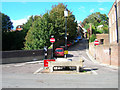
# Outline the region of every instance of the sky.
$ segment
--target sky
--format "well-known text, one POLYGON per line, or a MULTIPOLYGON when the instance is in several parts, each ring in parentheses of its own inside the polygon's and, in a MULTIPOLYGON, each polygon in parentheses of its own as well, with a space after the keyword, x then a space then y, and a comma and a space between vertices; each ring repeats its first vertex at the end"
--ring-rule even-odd
POLYGON ((75 15, 76 21, 79 22, 81 21, 82 22, 85 18, 91 14, 96 12, 100 12, 100 13, 108 15, 109 11, 111 8, 114 2, 114 0, 109 0, 110 2, 106 1, 108 2, 99 1, 95 0, 97 2, 91 1, 90 3, 90 0, 89 1, 88 3, 87 0, 84 0, 87 2, 76 2, 78 1, 72 2, 48 2, 45 0, 47 2, 33 1, 29 2, 25 1, 17 1, 15 2, 14 0, 10 2, 4 0, 4 1, 1 2, 2 8, 2 13, 3 13, 9 16, 11 20, 13 23, 14 29, 15 29, 17 25, 23 25, 21 24, 26 23, 28 18, 32 15, 44 15, 46 12, 51 10, 52 9, 52 5, 58 5, 58 3, 64 3, 71 12, 73 12, 73 15, 75 15))

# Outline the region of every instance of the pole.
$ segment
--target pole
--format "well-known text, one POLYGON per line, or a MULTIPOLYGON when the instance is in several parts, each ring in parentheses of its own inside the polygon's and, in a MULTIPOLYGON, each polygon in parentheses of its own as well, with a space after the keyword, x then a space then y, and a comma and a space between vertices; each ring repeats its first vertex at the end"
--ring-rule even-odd
POLYGON ((53 59, 53 42, 52 45, 52 55, 51 59, 53 59))
POLYGON ((94 58, 96 61, 96 52, 95 48, 96 46, 94 44, 94 58))
POLYGON ((88 45, 87 38, 85 36, 86 47, 86 51, 88 49, 88 45))
MULTIPOLYGON (((51 57, 53 60, 53 58, 54 46, 53 47, 54 43, 53 45, 54 42, 52 42, 52 53, 51 57)), ((51 37, 52 38, 54 38, 53 34, 51 37)))
POLYGON ((108 32, 109 44, 109 52, 110 64, 111 66, 111 51, 110 38, 110 28, 112 27, 109 26, 109 22, 108 24, 109 28, 108 29, 109 31, 108 32))
POLYGON ((116 24, 117 36, 117 44, 119 42, 118 37, 118 25, 117 14, 117 2, 115 5, 116 17, 116 24))
MULTIPOLYGON (((65 51, 67 51, 67 17, 65 17, 65 51)), ((67 54, 65 52, 65 58, 67 58, 67 54)))
POLYGON ((47 59, 47 48, 48 47, 44 46, 44 59, 47 59))

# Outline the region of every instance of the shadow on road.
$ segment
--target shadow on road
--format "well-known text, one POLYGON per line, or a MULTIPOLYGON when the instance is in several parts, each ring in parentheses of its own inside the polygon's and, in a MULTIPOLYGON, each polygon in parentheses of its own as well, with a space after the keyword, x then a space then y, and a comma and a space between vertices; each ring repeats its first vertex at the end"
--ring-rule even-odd
POLYGON ((76 43, 72 46, 68 48, 68 51, 75 51, 84 50, 89 48, 88 40, 82 39, 84 40, 81 40, 77 43, 76 43))
POLYGON ((67 54, 67 57, 73 57, 75 55, 69 54, 67 54))
POLYGON ((87 71, 98 70, 98 68, 85 68, 82 70, 87 71))

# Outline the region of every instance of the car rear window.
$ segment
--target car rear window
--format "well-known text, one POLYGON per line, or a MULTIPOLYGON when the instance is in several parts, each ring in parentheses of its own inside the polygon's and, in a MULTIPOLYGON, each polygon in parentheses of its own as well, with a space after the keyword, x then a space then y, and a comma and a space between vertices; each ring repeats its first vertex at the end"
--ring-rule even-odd
POLYGON ((61 49, 57 49, 56 52, 63 52, 63 50, 61 49))

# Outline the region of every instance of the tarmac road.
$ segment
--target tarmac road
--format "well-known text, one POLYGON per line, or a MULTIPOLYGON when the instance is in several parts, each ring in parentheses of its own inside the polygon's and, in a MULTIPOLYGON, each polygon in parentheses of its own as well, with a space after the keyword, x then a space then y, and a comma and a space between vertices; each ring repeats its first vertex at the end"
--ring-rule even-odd
POLYGON ((118 88, 118 69, 116 68, 110 67, 103 65, 98 64, 100 63, 95 63, 91 61, 86 53, 86 47, 85 40, 82 40, 77 44, 69 48, 69 52, 68 59, 77 60, 81 57, 83 57, 85 61, 84 64, 84 68, 87 68, 85 69, 92 72, 90 74, 84 73, 86 74, 76 74, 62 73, 64 74, 56 73, 42 73, 34 74, 34 72, 38 70, 41 67, 43 67, 43 62, 32 62, 26 63, 10 64, 6 64, 2 65, 2 88, 118 88))

